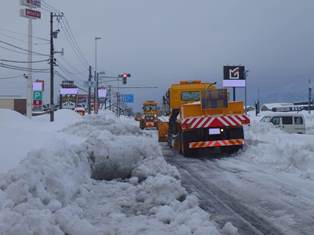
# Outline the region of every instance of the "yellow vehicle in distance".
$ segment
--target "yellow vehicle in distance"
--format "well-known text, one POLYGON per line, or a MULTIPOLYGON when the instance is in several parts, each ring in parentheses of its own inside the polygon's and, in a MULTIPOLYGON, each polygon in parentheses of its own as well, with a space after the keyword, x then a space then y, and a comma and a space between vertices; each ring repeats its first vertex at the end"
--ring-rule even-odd
POLYGON ((143 114, 141 119, 140 120, 140 128, 142 129, 146 129, 157 128, 158 117, 160 112, 159 103, 155 101, 151 100, 148 100, 143 103, 143 114))
POLYGON ((244 138, 243 125, 249 124, 250 120, 244 113, 244 106, 242 101, 229 101, 229 97, 227 89, 217 89, 215 83, 210 83, 198 81, 181 81, 180 83, 171 85, 163 99, 163 103, 168 114, 168 120, 163 121, 159 121, 158 134, 158 138, 160 142, 168 142, 168 145, 184 155, 185 156, 208 156, 218 153, 233 153, 240 149, 244 144, 244 138))

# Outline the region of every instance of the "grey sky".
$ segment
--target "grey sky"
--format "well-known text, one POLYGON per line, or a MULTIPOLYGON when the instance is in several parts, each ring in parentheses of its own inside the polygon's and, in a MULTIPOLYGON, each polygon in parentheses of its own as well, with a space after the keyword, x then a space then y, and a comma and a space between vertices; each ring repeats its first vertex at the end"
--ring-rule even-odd
MULTIPOLYGON (((80 0, 45 0, 50 4, 64 12, 80 46, 90 63, 94 66, 94 36, 102 36, 98 44, 99 53, 98 68, 112 74, 125 71, 133 73, 128 85, 158 86, 158 89, 144 90, 127 90, 123 92, 135 94, 137 108, 144 99, 160 99, 170 84, 177 81, 198 79, 222 83, 222 65, 227 64, 245 64, 249 72, 249 84, 248 95, 250 103, 256 99, 257 89, 260 89, 261 98, 265 101, 306 100, 307 80, 312 77, 314 56, 314 2, 310 0, 266 0, 262 1, 252 0, 155 0, 135 0, 131 1, 107 0, 84 1, 80 0)), ((10 29, 23 34, 27 32, 27 21, 17 15, 20 8, 18 1, 6 0, 2 7, 0 33, 7 33, 3 29, 10 29)), ((65 34, 61 31, 56 43, 57 49, 65 48, 65 59, 79 70, 85 69, 75 57, 70 46, 65 40, 65 34)), ((25 84, 22 79, 0 81, 1 92, 24 93, 25 84)), ((48 12, 43 10, 43 19, 34 23, 35 35, 47 38, 49 33, 48 12)), ((26 59, 26 56, 10 53, 0 48, 1 58, 26 59)), ((26 47, 26 43, 11 40, 0 34, 0 39, 26 47)), ((8 70, 0 69, 0 77, 18 74, 8 70)), ((48 45, 35 46, 34 50, 48 52, 48 45)), ((26 40, 26 36, 16 35, 20 38, 26 40)), ((70 70, 70 66, 63 65, 70 70)))

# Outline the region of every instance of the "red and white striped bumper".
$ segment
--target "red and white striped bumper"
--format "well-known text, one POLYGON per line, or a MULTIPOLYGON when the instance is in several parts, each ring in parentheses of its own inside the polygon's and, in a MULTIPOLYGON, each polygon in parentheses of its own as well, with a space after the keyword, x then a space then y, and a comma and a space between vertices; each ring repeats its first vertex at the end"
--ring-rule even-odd
POLYGON ((204 148, 217 147, 228 146, 243 145, 244 143, 244 139, 231 139, 229 140, 223 140, 207 141, 193 142, 189 143, 189 148, 191 149, 204 148))
POLYGON ((246 125, 250 123, 250 120, 247 115, 227 115, 225 116, 210 116, 192 117, 186 118, 182 120, 181 127, 183 129, 208 128, 215 127, 221 128, 219 127, 229 127, 246 125))

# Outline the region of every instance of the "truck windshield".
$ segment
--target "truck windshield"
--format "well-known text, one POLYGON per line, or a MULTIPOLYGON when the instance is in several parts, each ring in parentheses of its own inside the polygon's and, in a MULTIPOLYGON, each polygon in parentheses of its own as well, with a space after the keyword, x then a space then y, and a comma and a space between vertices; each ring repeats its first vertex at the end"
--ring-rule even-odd
POLYGON ((181 93, 181 100, 184 101, 200 101, 200 92, 198 91, 185 91, 181 93))
POLYGON ((143 110, 146 111, 154 111, 158 110, 158 109, 157 105, 145 105, 144 107, 143 105, 143 110))

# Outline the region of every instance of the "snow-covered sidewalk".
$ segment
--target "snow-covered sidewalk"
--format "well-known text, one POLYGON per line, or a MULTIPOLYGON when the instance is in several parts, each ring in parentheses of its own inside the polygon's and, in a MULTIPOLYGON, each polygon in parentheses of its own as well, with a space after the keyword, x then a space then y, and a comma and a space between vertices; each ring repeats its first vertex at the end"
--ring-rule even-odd
MULTIPOLYGON (((34 132, 43 134, 40 139, 49 132, 52 139, 42 139, 40 143, 32 146, 31 150, 16 167, 3 174, 0 180, 0 234, 24 235, 33 234, 71 234, 75 235, 104 234, 126 234, 130 235, 147 234, 181 234, 220 234, 215 225, 208 214, 199 208, 197 198, 193 195, 189 195, 181 185, 180 178, 177 169, 167 164, 162 155, 157 142, 146 133, 142 132, 128 120, 117 120, 112 113, 107 112, 101 115, 89 116, 82 119, 79 115, 70 117, 71 121, 65 122, 57 127, 51 127, 43 132, 39 131, 34 132), (61 127, 62 131, 55 131, 61 127)), ((13 158, 30 150, 28 137, 32 136, 33 127, 49 126, 44 116, 31 123, 21 117, 17 118, 11 113, 12 126, 4 126, 0 128, 21 130, 26 139, 25 148, 21 151, 17 150, 23 142, 15 139, 7 140, 6 152, 13 158), (15 123, 21 124, 15 128, 15 123)), ((63 119, 65 120, 74 113, 66 113, 63 119)))

